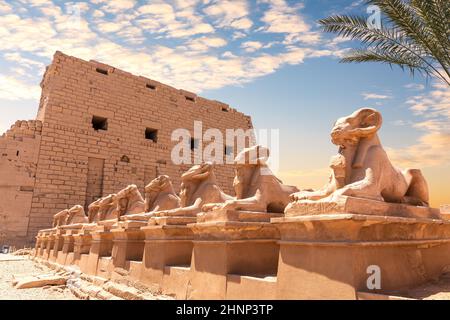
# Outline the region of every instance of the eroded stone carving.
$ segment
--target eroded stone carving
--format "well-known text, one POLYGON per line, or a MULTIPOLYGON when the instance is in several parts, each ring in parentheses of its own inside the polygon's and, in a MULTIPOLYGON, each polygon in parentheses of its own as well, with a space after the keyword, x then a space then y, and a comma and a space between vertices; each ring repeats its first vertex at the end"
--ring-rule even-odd
POLYGON ((53 228, 63 226, 82 223, 88 223, 88 218, 85 214, 84 208, 80 205, 76 205, 72 207, 73 208, 63 210, 57 213, 53 216, 53 221, 52 226, 53 228))
POLYGON ((111 194, 101 199, 98 204, 99 207, 98 212, 98 220, 101 221, 108 220, 117 219, 118 216, 117 211, 118 213, 117 204, 117 199, 116 194, 111 194))
POLYGON ((235 157, 235 176, 233 185, 236 193, 236 198, 230 199, 223 203, 209 203, 203 206, 202 211, 208 211, 222 209, 262 212, 282 213, 287 204, 290 202, 290 194, 298 191, 297 187, 285 185, 274 175, 266 163, 269 157, 269 150, 261 146, 254 146, 243 150, 235 157))
POLYGON ((53 228, 61 226, 66 224, 66 222, 69 210, 67 209, 66 209, 56 213, 53 217, 53 221, 52 226, 53 228))
POLYGON ((144 213, 145 209, 145 203, 144 199, 141 195, 136 185, 132 184, 123 189, 116 194, 115 199, 117 203, 117 218, 120 218, 121 216, 133 214, 144 213))
POLYGON ((88 218, 85 213, 84 208, 80 205, 76 205, 74 206, 68 210, 67 217, 64 225, 81 224, 88 223, 88 218))
POLYGON ((232 198, 232 197, 224 193, 217 184, 216 177, 214 173, 214 165, 211 163, 201 163, 203 164, 193 166, 181 176, 180 207, 173 209, 147 213, 143 215, 136 215, 124 216, 122 220, 132 220, 130 219, 143 220, 156 216, 173 216, 194 217, 201 212, 202 205, 212 202, 217 203, 223 202, 232 198))
POLYGON ((171 181, 168 175, 161 175, 160 176, 151 181, 145 188, 145 212, 151 212, 165 210, 175 209, 180 207, 180 199, 175 192, 171 181))
POLYGON ((89 223, 94 223, 98 221, 99 221, 99 215, 100 205, 99 205, 103 198, 100 198, 95 201, 91 203, 88 207, 88 219, 89 223))
POLYGON ((420 170, 416 169, 401 170, 393 166, 381 144, 377 133, 382 124, 382 117, 379 111, 369 108, 364 108, 356 111, 349 116, 338 119, 331 132, 331 141, 339 147, 339 154, 331 159, 330 165, 332 172, 328 184, 322 189, 315 191, 300 191, 291 196, 294 203, 285 208, 287 213, 294 206, 296 202, 320 201, 329 202, 339 202, 342 197, 354 197, 396 203, 402 203, 417 206, 428 206, 429 200, 427 183, 420 170))

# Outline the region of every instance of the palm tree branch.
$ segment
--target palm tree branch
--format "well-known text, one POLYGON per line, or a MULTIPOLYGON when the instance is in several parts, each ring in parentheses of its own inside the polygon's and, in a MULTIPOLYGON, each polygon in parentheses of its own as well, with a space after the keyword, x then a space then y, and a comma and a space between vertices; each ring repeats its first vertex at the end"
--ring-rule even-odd
POLYGON ((450 2, 439 0, 411 0, 411 5, 414 9, 416 14, 421 17, 427 26, 429 26, 430 31, 437 41, 434 41, 435 45, 443 52, 441 60, 446 64, 445 68, 450 68, 450 26, 449 22, 450 18, 450 2))
POLYGON ((365 49, 354 49, 340 60, 344 63, 354 62, 358 63, 367 62, 380 62, 389 64, 390 66, 397 65, 403 69, 408 67, 413 74, 415 69, 417 69, 426 73, 430 73, 429 67, 424 64, 422 60, 410 54, 396 54, 388 53, 384 51, 380 51, 375 48, 369 48, 365 49))
MULTIPOLYGON (((417 14, 418 8, 409 5, 401 0, 368 0, 368 3, 379 6, 382 11, 387 15, 389 21, 395 25, 399 31, 408 37, 412 41, 423 48, 423 50, 427 52, 437 60, 443 68, 448 75, 447 64, 447 60, 448 56, 439 41, 434 41, 435 37, 429 35, 434 35, 433 29, 427 21, 417 14)), ((430 7, 430 1, 427 6, 430 7)), ((411 1, 413 5, 415 4, 411 1)))
POLYGON ((369 27, 364 17, 354 16, 337 15, 322 19, 318 21, 322 26, 324 31, 327 32, 337 33, 339 35, 353 39, 359 39, 363 43, 369 45, 375 44, 377 47, 386 49, 390 47, 402 48, 404 50, 409 52, 417 58, 421 60, 441 78, 446 79, 433 65, 418 53, 418 51, 422 51, 416 44, 411 43, 394 29, 390 30, 385 28, 378 29, 369 27))

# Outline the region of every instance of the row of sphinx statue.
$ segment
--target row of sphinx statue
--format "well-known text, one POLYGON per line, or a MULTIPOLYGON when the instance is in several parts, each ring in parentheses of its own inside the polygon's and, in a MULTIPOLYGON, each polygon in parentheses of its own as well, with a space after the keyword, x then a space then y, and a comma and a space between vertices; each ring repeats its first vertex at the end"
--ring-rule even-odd
POLYGON ((136 185, 131 185, 118 192, 99 199, 90 204, 86 215, 82 206, 78 205, 58 213, 54 216, 53 227, 81 223, 95 223, 106 220, 147 220, 152 217, 165 216, 195 216, 219 209, 239 210, 256 212, 282 213, 293 203, 330 202, 337 201, 342 197, 352 197, 417 206, 428 206, 429 199, 427 182, 419 169, 400 170, 392 164, 381 144, 378 133, 382 123, 382 116, 376 109, 364 108, 336 121, 331 132, 331 142, 338 146, 338 153, 331 158, 330 165, 331 172, 328 183, 319 190, 306 189, 301 191, 294 186, 284 185, 270 170, 267 164, 269 150, 262 146, 254 146, 242 150, 236 157, 234 182, 235 196, 231 196, 222 191, 216 180, 213 163, 203 163, 192 167, 181 176, 180 194, 176 193, 169 177, 165 175, 158 176, 145 187, 145 198, 141 195, 136 185))

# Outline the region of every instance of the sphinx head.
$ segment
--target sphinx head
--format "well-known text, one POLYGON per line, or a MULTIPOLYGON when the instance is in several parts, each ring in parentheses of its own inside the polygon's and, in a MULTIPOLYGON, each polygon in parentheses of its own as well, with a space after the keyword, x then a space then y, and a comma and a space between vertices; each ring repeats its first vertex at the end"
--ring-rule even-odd
POLYGON ((335 123, 331 133, 331 139, 333 144, 344 147, 351 145, 355 145, 363 138, 370 138, 374 136, 380 128, 382 124, 382 118, 381 113, 374 109, 368 108, 363 108, 356 111, 349 116, 338 119, 335 123))
POLYGON ((195 165, 192 167, 181 176, 182 184, 181 182, 180 199, 182 207, 189 205, 190 198, 193 192, 196 188, 196 186, 200 185, 204 181, 208 179, 215 179, 214 170, 214 164, 209 162, 205 162, 199 165, 195 165))
POLYGON ((67 214, 66 224, 68 225, 74 223, 86 222, 85 221, 86 216, 85 213, 84 208, 80 205, 76 205, 74 206, 68 210, 68 216, 67 214))
POLYGON ((171 183, 169 176, 165 175, 161 175, 151 181, 145 188, 145 193, 148 193, 159 192, 165 189, 172 184, 171 183))
POLYGON ((255 169, 267 168, 266 164, 269 157, 270 152, 268 148, 258 145, 256 145, 251 147, 243 149, 236 157, 234 162, 235 164, 235 176, 233 184, 237 198, 240 199, 244 197, 245 190, 247 189, 255 169))

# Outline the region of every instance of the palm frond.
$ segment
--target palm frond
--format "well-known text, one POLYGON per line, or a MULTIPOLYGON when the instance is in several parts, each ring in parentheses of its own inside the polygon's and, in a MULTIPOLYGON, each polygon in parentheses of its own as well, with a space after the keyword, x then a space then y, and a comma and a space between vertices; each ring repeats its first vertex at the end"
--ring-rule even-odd
POLYGON ((425 27, 429 30, 430 38, 436 40, 432 42, 440 52, 440 59, 445 65, 447 69, 450 68, 450 1, 434 0, 411 0, 411 5, 415 12, 424 22, 425 27))
POLYGON ((417 71, 418 71, 426 75, 432 72, 426 64, 420 59, 415 56, 408 53, 403 53, 399 54, 393 53, 388 53, 382 50, 378 50, 374 48, 370 48, 366 49, 356 49, 351 51, 342 58, 341 61, 343 63, 354 63, 375 62, 379 62, 387 64, 392 67, 396 65, 400 67, 403 70, 408 69, 412 75, 417 71))
POLYGON ((409 0, 409 4, 404 0, 367 0, 367 4, 377 5, 386 16, 386 20, 380 28, 373 28, 368 22, 366 17, 347 15, 334 15, 319 21, 324 31, 334 33, 355 40, 359 40, 364 46, 342 60, 344 62, 361 62, 376 61, 399 66, 403 69, 409 69, 412 73, 416 70, 429 76, 437 77, 449 85, 449 81, 440 69, 444 70, 450 78, 449 69, 450 58, 449 57, 448 16, 449 9, 447 4, 448 0, 409 0))
POLYGON ((433 30, 433 25, 428 22, 425 18, 426 17, 435 24, 438 14, 433 12, 437 9, 433 2, 429 0, 425 1, 421 0, 411 0, 409 4, 402 0, 368 0, 368 3, 378 6, 387 17, 388 22, 390 22, 398 32, 406 37, 417 46, 421 48, 423 56, 433 57, 442 67, 446 67, 448 59, 448 53, 446 54, 447 47, 440 41, 441 35, 439 38, 434 35, 442 29, 440 21, 438 30, 433 30))

